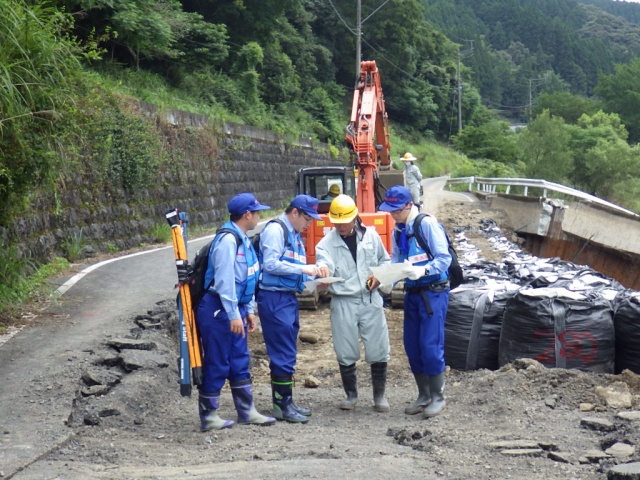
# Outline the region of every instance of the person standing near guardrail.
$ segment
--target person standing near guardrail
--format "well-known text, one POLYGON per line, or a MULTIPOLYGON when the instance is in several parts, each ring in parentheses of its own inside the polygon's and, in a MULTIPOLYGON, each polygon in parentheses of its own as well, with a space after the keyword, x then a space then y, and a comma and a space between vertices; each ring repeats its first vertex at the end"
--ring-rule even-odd
POLYGON ((300 233, 312 224, 313 219, 321 220, 317 212, 319 200, 308 195, 298 195, 291 202, 285 211, 277 220, 268 223, 260 234, 259 245, 261 260, 261 273, 257 295, 257 305, 265 343, 270 361, 272 387, 273 413, 277 419, 293 423, 307 423, 312 410, 297 405, 293 400, 293 376, 295 372, 299 327, 299 305, 296 293, 302 293, 307 276, 328 276, 326 269, 321 270, 316 265, 307 265, 305 250, 300 233))
POLYGON ((419 168, 412 163, 418 159, 408 152, 400 159, 405 163, 404 174, 404 183, 406 188, 410 191, 413 203, 420 208, 421 204, 421 182, 423 178, 419 168))

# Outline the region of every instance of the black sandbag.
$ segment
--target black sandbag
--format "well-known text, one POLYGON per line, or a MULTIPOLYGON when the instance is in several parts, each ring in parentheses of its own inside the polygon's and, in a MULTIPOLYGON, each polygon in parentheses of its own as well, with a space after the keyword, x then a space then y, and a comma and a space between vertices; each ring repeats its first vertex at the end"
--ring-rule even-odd
POLYGON ((615 357, 615 336, 612 304, 597 291, 587 292, 572 292, 563 288, 540 288, 536 289, 522 289, 507 302, 502 324, 499 346, 499 365, 502 366, 518 358, 533 358, 549 368, 572 368, 602 373, 613 373, 615 357))
POLYGON ((485 368, 492 370, 498 369, 498 353, 500 333, 503 315, 508 299, 517 293, 515 289, 508 291, 504 289, 498 291, 486 289, 459 289, 450 294, 448 312, 445 327, 445 362, 452 368, 460 370, 473 370, 485 368))
POLYGON ((507 282, 511 283, 511 279, 509 275, 503 267, 503 265, 498 263, 481 260, 464 266, 465 280, 465 285, 472 285, 483 286, 487 285, 487 281, 498 282, 507 282))
POLYGON ((626 369, 630 370, 639 375, 640 373, 640 292, 634 291, 628 291, 620 295, 618 305, 614 315, 615 337, 615 346, 616 350, 615 359, 615 372, 619 373, 626 369))
MULTIPOLYGON (((528 255, 505 260, 505 267, 507 272, 514 282, 524 285, 539 288, 547 286, 556 281, 568 272, 576 272, 578 269, 574 264, 563 261, 557 258, 542 259, 528 255)), ((572 273, 569 278, 574 277, 572 273)))

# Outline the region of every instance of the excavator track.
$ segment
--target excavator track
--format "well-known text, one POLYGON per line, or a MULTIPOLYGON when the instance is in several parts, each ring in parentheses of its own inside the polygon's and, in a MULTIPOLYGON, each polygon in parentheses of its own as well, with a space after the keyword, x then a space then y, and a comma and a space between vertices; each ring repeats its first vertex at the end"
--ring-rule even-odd
POLYGON ((306 310, 317 310, 319 306, 320 300, 320 296, 317 289, 313 291, 306 289, 304 291, 296 295, 298 300, 299 308, 306 310))
POLYGON ((399 281, 392 290, 391 295, 391 308, 398 309, 402 309, 404 304, 404 281, 399 281))

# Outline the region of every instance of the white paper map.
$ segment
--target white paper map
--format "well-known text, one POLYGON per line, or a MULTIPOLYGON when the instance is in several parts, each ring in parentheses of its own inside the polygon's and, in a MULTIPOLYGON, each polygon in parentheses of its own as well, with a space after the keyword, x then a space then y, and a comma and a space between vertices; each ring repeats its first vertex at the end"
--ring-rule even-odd
POLYGON ((375 278, 379 281, 381 285, 390 285, 407 277, 403 270, 407 266, 412 264, 406 260, 404 263, 392 263, 377 267, 370 267, 371 271, 375 278))
POLYGON ((305 289, 308 289, 312 291, 316 289, 318 285, 323 284, 327 285, 338 282, 344 281, 344 279, 340 277, 327 277, 325 278, 318 278, 305 282, 304 283, 305 289))

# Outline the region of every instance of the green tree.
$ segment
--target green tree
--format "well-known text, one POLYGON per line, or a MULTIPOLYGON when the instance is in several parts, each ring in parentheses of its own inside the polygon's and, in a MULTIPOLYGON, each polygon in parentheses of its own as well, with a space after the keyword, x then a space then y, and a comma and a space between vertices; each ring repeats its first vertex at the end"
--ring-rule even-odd
POLYGON ((617 113, 622 121, 627 127, 629 134, 629 142, 636 143, 640 141, 640 59, 636 59, 627 64, 620 64, 616 65, 614 74, 609 75, 605 74, 601 76, 598 84, 596 90, 597 95, 603 99, 606 111, 617 113))
POLYGON ((567 124, 575 124, 583 114, 591 115, 601 108, 600 103, 596 100, 574 94, 564 91, 557 91, 553 92, 542 92, 537 99, 537 103, 533 108, 534 117, 537 116, 545 110, 549 111, 551 115, 563 118, 567 124))
POLYGON ((566 183, 573 169, 573 158, 570 147, 571 136, 563 119, 559 117, 554 117, 546 110, 535 119, 519 134, 517 142, 521 153, 521 159, 525 165, 524 170, 525 177, 538 178, 560 183, 566 183))
MULTIPOLYGON (((425 19, 424 6, 420 0, 391 0, 383 4, 368 4, 364 2, 362 6, 362 60, 375 60, 380 72, 387 110, 392 122, 401 123, 405 131, 448 138, 451 130, 451 105, 455 84, 457 57, 457 46, 425 19)), ((348 88, 352 88, 358 72, 355 67, 355 39, 356 3, 351 0, 337 0, 330 2, 311 0, 307 4, 314 15, 312 26, 323 46, 331 51, 336 81, 348 88)))
POLYGON ((457 135, 453 138, 453 142, 456 148, 471 158, 478 159, 487 159, 496 161, 505 164, 514 164, 518 158, 518 151, 515 135, 510 131, 509 126, 506 122, 494 121, 478 126, 469 126, 463 129, 461 133, 457 135))
POLYGON ((172 66, 177 64, 186 67, 219 65, 228 55, 226 27, 220 23, 206 22, 198 12, 185 12, 179 0, 60 0, 55 3, 73 13, 76 19, 76 36, 85 42, 93 38, 99 38, 109 49, 113 58, 131 63, 139 67, 141 61, 150 60, 160 61, 163 68, 168 68, 162 61, 173 60, 172 66))
MULTIPOLYGON (((343 131, 343 117, 340 113, 341 109, 341 105, 333 100, 328 92, 324 88, 316 87, 309 92, 305 97, 303 105, 306 111, 311 114, 315 121, 314 126, 317 137, 321 140, 337 144, 342 142, 344 138, 343 131)), ((339 86, 334 84, 333 88, 339 90, 344 90, 339 86)))
POLYGON ((395 0, 384 6, 384 12, 378 12, 367 21, 363 51, 363 59, 375 59, 381 72, 387 109, 391 118, 397 118, 421 132, 425 133, 431 131, 441 138, 447 138, 451 131, 451 104, 455 87, 457 64, 457 46, 424 19, 424 9, 420 2, 413 0, 395 0))
POLYGON ((585 151, 580 162, 585 169, 580 173, 584 183, 584 189, 600 197, 609 199, 613 197, 618 184, 635 175, 640 169, 640 159, 636 151, 635 154, 625 141, 609 141, 602 138, 597 140, 596 145, 585 151))
POLYGON ((301 92, 301 79, 296 73, 295 67, 290 57, 283 51, 282 46, 278 43, 273 43, 265 49, 264 67, 261 74, 262 81, 260 86, 261 94, 267 104, 273 104, 293 102, 299 99, 301 92))
POLYGON ((476 176, 485 177, 508 178, 518 177, 521 176, 521 171, 519 170, 517 165, 507 165, 503 163, 490 160, 473 160, 467 159, 463 162, 459 163, 451 174, 452 177, 465 177, 476 176))
POLYGON ((0 4, 0 83, 2 93, 0 97, 0 190, 0 209, 3 213, 1 223, 10 219, 10 213, 22 208, 31 187, 54 182, 62 158, 58 153, 61 126, 68 111, 73 108, 75 83, 80 73, 80 65, 76 56, 81 52, 68 37, 70 19, 53 8, 37 5, 29 8, 22 2, 9 2, 2 0, 0 4))
POLYGON ((249 42, 241 48, 241 50, 231 71, 236 74, 240 79, 240 88, 248 105, 258 105, 260 101, 259 94, 259 76, 257 69, 262 65, 264 58, 264 53, 260 45, 255 42, 249 42))
MULTIPOLYGON (((609 200, 635 212, 640 213, 640 179, 634 176, 635 177, 629 177, 616 184, 609 200)), ((635 151, 636 158, 640 158, 640 151, 635 151)))
POLYGON ((571 143, 574 154, 574 182, 580 188, 604 198, 610 198, 615 190, 615 185, 630 177, 636 176, 638 169, 638 159, 637 150, 632 149, 626 141, 627 137, 627 132, 618 115, 599 111, 590 116, 585 114, 578 119, 577 124, 570 129, 572 137, 571 143))

